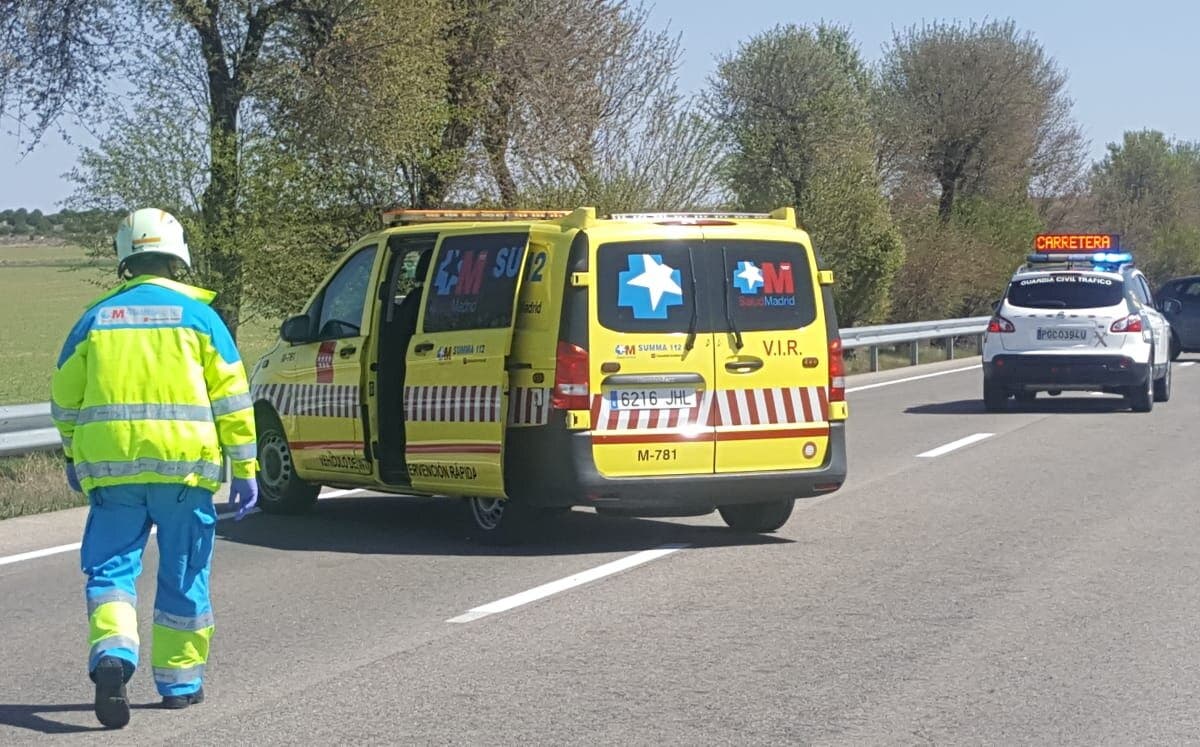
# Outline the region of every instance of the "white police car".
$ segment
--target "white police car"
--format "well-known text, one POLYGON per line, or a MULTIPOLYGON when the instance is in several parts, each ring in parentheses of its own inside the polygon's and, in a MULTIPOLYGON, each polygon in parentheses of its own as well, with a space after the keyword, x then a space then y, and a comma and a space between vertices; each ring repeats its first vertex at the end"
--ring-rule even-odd
POLYGON ((987 411, 1003 411, 1010 396, 1021 402, 1031 402, 1041 390, 1056 395, 1066 390, 1107 392, 1123 395, 1134 412, 1149 412, 1155 403, 1169 400, 1171 385, 1170 348, 1171 331, 1167 319, 1156 309, 1146 277, 1134 267, 1132 255, 1126 252, 1064 253, 1044 252, 1027 256, 1028 263, 1015 272, 1002 299, 998 302, 983 342, 983 398, 987 411))

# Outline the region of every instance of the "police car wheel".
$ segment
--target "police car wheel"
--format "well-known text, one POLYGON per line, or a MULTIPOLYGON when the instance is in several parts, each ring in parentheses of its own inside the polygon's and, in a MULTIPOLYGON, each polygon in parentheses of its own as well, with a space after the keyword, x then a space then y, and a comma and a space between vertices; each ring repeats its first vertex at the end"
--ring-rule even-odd
POLYGON ((1128 401, 1132 411, 1142 413, 1152 411, 1154 402, 1153 390, 1154 390, 1153 374, 1151 372, 1147 377, 1146 383, 1131 386, 1125 396, 1128 401))
POLYGON ((1007 390, 1000 386, 989 381, 985 380, 983 384, 983 398, 986 412, 998 412, 1004 410, 1007 406, 1007 402, 1009 394, 1007 390))
POLYGON ((260 419, 257 427, 258 439, 259 469, 257 475, 259 490, 259 506, 265 513, 296 514, 310 510, 316 504, 320 487, 306 482, 297 475, 289 444, 278 421, 272 418, 260 419))
POLYGON ((795 499, 785 499, 784 500, 718 507, 718 511, 725 522, 731 529, 749 532, 774 532, 786 523, 793 511, 795 499))
POLYGON ((1155 380, 1153 390, 1153 399, 1157 402, 1165 402, 1169 401, 1171 394, 1171 388, 1172 366, 1169 361, 1166 365, 1166 370, 1163 376, 1159 379, 1155 380))

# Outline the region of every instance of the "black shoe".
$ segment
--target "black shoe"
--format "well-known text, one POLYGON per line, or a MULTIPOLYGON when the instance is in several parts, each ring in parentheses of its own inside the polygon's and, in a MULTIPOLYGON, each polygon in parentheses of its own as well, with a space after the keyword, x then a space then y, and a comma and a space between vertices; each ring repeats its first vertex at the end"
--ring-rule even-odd
POLYGON ((127 725, 130 719, 130 708, 125 685, 126 680, 124 663, 119 658, 106 656, 99 660, 95 669, 91 674, 96 684, 94 709, 97 718, 104 727, 116 729, 122 728, 127 725))
POLYGON ((182 709, 192 705, 201 704, 204 700, 204 695, 203 688, 201 688, 193 693, 185 695, 180 695, 164 696, 162 700, 161 707, 168 709, 182 709))

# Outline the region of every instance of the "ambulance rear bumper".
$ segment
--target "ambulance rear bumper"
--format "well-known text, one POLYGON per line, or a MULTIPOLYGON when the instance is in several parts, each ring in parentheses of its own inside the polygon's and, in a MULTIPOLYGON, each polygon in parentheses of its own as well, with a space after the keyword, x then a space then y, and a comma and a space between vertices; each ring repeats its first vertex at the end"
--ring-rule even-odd
POLYGON ((616 513, 643 516, 682 516, 708 514, 719 506, 757 503, 787 499, 804 499, 835 492, 846 481, 847 469, 844 422, 831 423, 826 462, 814 469, 671 476, 638 476, 611 478, 601 475, 595 466, 590 435, 583 431, 563 435, 569 440, 567 459, 547 470, 552 475, 540 485, 509 485, 509 495, 540 505, 575 505, 609 509, 616 513))

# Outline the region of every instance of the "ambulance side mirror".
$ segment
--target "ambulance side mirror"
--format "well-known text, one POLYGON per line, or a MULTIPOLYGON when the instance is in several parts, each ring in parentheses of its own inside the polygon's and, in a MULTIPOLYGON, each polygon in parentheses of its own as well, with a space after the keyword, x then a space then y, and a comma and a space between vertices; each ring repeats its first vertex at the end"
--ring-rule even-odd
POLYGON ((280 338, 284 341, 290 343, 304 343, 312 340, 311 320, 309 316, 304 314, 291 317, 284 321, 280 329, 280 338))
POLYGON ((820 285, 825 286, 829 286, 834 285, 835 281, 834 271, 830 270, 818 270, 818 280, 820 285))

